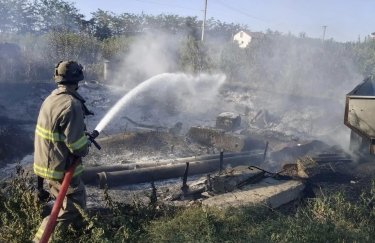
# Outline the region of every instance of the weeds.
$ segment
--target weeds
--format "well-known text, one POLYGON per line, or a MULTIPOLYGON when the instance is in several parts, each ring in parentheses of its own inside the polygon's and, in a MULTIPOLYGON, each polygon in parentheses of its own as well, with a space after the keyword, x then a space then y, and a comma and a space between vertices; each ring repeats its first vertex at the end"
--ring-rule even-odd
MULTIPOLYGON (((222 210, 198 206, 187 208, 181 208, 171 207, 157 202, 150 195, 150 204, 146 205, 135 200, 131 205, 113 201, 105 189, 104 198, 108 208, 86 212, 81 209, 82 219, 82 225, 78 227, 57 228, 53 238, 53 242, 372 242, 375 237, 375 211, 374 207, 375 189, 375 182, 372 187, 369 191, 363 193, 357 202, 348 201, 342 194, 325 195, 310 200, 293 214, 287 214, 264 207, 253 207, 233 208, 222 210)), ((30 242, 42 219, 41 214, 42 206, 36 202, 35 190, 29 175, 19 168, 16 176, 10 180, 2 183, 0 194, 1 203, 0 208, 0 242, 30 242)))
POLYGON ((1 183, 0 200, 0 242, 26 242, 32 239, 37 229, 36 225, 39 225, 42 219, 41 215, 42 209, 41 205, 37 201, 35 190, 30 176, 19 166, 17 168, 16 175, 10 180, 1 183))

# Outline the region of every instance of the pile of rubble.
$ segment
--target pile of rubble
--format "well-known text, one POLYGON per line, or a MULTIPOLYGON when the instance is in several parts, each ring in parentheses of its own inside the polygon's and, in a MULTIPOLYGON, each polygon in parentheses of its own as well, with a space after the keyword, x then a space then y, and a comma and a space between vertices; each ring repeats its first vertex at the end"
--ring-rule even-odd
POLYGON ((223 207, 262 204, 275 208, 285 204, 313 194, 312 185, 319 185, 321 177, 337 177, 337 173, 344 179, 344 183, 351 183, 353 176, 347 173, 352 162, 350 156, 344 153, 338 147, 331 147, 320 141, 294 141, 293 145, 285 146, 277 150, 270 148, 267 138, 252 137, 242 133, 241 119, 239 115, 227 112, 220 114, 217 118, 215 127, 205 127, 195 126, 191 127, 185 137, 170 132, 166 129, 150 129, 139 132, 119 134, 99 140, 106 151, 121 153, 121 149, 136 145, 138 140, 149 144, 137 144, 143 148, 153 145, 156 150, 171 149, 174 143, 176 150, 184 150, 193 144, 206 148, 208 153, 211 148, 216 148, 216 153, 196 156, 192 151, 193 156, 181 158, 157 159, 153 158, 149 160, 135 163, 128 162, 112 166, 98 166, 87 168, 84 177, 86 183, 104 188, 109 188, 121 196, 132 190, 133 196, 135 191, 142 192, 148 191, 160 200, 176 204, 184 204, 192 202, 198 202, 207 206, 223 207), (344 168, 339 173, 337 168, 344 168), (347 174, 343 178, 343 171, 347 174), (142 139, 136 139, 140 135, 142 139))

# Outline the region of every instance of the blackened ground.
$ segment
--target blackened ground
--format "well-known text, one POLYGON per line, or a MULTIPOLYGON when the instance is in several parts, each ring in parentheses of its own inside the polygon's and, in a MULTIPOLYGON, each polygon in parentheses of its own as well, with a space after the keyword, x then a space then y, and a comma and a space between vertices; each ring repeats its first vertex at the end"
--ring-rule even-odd
POLYGON ((33 138, 29 131, 27 131, 23 128, 21 124, 17 124, 17 122, 6 118, 0 117, 0 167, 4 166, 9 163, 13 163, 21 159, 28 154, 32 153, 33 149, 33 138))
POLYGON ((97 142, 101 145, 102 149, 100 151, 92 147, 90 153, 85 159, 87 165, 107 165, 132 162, 140 161, 151 162, 163 159, 185 157, 208 154, 206 153, 218 153, 219 150, 212 147, 208 147, 191 142, 184 136, 177 136, 167 131, 145 130, 139 130, 137 131, 130 131, 113 135, 98 139, 97 142))
POLYGON ((309 195, 309 197, 318 196, 325 196, 337 193, 342 193, 349 201, 359 201, 363 192, 368 192, 371 190, 371 186, 375 179, 375 162, 332 162, 319 166, 319 172, 317 173, 307 180, 309 186, 313 193, 313 195, 309 195))
POLYGON ((51 91, 54 87, 53 83, 40 83, 0 82, 0 167, 19 161, 25 156, 32 153, 33 149, 33 140, 35 124, 40 106, 43 100, 51 91))

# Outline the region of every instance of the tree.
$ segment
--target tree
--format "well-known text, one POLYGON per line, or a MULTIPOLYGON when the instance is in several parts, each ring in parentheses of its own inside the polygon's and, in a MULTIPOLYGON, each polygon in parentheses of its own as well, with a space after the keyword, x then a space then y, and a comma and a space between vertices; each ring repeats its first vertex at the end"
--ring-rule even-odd
POLYGON ((33 5, 30 2, 21 0, 2 0, 0 3, 0 32, 18 32, 22 33, 31 32, 35 24, 36 18, 33 5))
POLYGON ((73 32, 65 31, 51 31, 47 36, 48 44, 48 48, 45 52, 46 58, 50 60, 54 63, 56 63, 61 60, 76 60, 84 64, 96 63, 98 61, 99 53, 99 44, 97 40, 93 37, 87 35, 83 33, 78 34, 73 32))
POLYGON ((207 54, 207 50, 205 45, 199 41, 195 40, 192 36, 188 36, 188 37, 186 41, 182 43, 182 47, 180 51, 180 66, 182 70, 187 72, 194 73, 198 73, 204 71, 208 71, 210 68, 210 62, 209 57, 207 54))
POLYGON ((221 52, 220 61, 220 69, 226 74, 229 81, 244 81, 243 78, 244 74, 243 71, 246 70, 247 59, 246 54, 244 50, 239 48, 238 44, 234 43, 230 43, 226 44, 221 52))
POLYGON ((375 75, 375 40, 373 39, 368 40, 368 41, 356 44, 354 47, 354 57, 360 71, 364 76, 375 75))
POLYGON ((75 4, 60 0, 35 0, 34 3, 35 12, 38 17, 38 20, 35 24, 35 30, 44 33, 53 30, 61 30, 61 29, 69 31, 77 32, 81 29, 81 25, 83 21, 84 17, 74 5, 75 4))
POLYGON ((212 18, 211 18, 206 21, 207 30, 206 32, 208 36, 208 37, 215 38, 221 38, 225 40, 230 40, 234 34, 240 31, 240 30, 247 31, 248 29, 246 25, 241 25, 232 23, 228 24, 229 23, 221 22, 220 20, 216 20, 212 18))
POLYGON ((114 29, 114 21, 113 21, 115 18, 114 13, 98 9, 96 12, 92 13, 93 18, 95 25, 95 32, 94 36, 98 38, 99 40, 103 40, 109 38, 113 36, 114 29))

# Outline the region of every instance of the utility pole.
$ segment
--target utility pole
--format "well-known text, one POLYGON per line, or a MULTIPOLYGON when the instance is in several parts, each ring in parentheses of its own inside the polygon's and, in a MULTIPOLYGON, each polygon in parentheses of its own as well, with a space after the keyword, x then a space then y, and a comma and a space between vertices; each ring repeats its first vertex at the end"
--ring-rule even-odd
POLYGON ((323 35, 322 40, 324 41, 325 40, 325 36, 327 27, 325 24, 323 27, 322 25, 323 31, 323 35))
POLYGON ((204 37, 205 27, 206 21, 207 5, 207 1, 209 0, 205 0, 205 3, 204 16, 202 23, 202 28, 201 39, 202 43, 204 41, 204 37))

